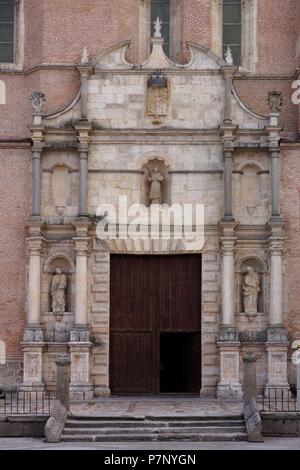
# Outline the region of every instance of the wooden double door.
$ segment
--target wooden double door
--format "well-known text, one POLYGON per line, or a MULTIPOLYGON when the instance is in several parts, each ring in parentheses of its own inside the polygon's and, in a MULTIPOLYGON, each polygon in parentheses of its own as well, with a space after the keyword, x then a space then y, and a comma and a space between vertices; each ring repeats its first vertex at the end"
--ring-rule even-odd
POLYGON ((123 255, 111 255, 110 325, 110 386, 112 393, 198 393, 201 387, 201 255, 147 256, 123 255))

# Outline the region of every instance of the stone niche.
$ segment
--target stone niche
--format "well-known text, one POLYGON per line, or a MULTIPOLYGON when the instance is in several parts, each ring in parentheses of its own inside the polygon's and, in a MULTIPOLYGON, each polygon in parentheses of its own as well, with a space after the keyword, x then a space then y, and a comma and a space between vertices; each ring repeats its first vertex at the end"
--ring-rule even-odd
MULTIPOLYGON (((250 331, 257 332, 257 334, 265 329, 267 325, 267 300, 268 278, 268 271, 264 261, 258 257, 248 257, 240 260, 239 261, 236 267, 236 282, 238 322, 239 330, 242 331, 250 331), (253 269, 260 276, 260 292, 258 293, 257 314, 252 316, 245 313, 243 294, 243 284, 245 276, 249 267, 253 269)), ((263 341, 262 337, 261 341, 263 341)))
POLYGON ((52 256, 46 261, 43 272, 43 282, 42 303, 43 321, 45 325, 46 342, 62 342, 69 341, 70 331, 74 323, 75 295, 74 289, 75 283, 75 264, 72 258, 64 254, 58 254, 52 256), (52 305, 51 286, 52 280, 58 268, 60 269, 62 274, 66 275, 67 283, 65 291, 66 301, 66 305, 65 312, 61 315, 55 314, 52 310, 52 305))
POLYGON ((160 204, 167 204, 171 205, 170 196, 170 178, 168 172, 169 165, 163 158, 154 156, 156 157, 149 158, 147 162, 143 164, 141 171, 142 171, 141 178, 140 187, 141 199, 141 203, 149 207, 151 203, 149 195, 150 195, 151 182, 150 179, 153 172, 157 168, 160 174, 164 178, 161 187, 161 193, 160 204))

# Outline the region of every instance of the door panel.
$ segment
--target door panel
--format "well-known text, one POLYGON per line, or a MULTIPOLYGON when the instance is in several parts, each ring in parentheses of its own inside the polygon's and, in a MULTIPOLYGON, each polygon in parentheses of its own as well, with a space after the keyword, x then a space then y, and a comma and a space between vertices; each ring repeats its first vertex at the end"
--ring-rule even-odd
MULTIPOLYGON (((149 392, 156 393, 160 391, 160 336, 162 332, 175 333, 200 333, 201 329, 201 255, 159 256, 111 255, 111 262, 110 321, 111 333, 110 385, 112 392, 122 393, 144 393, 149 392)), ((177 360, 184 361, 189 369, 184 373, 192 375, 198 362, 200 369, 200 347, 201 335, 197 334, 185 341, 183 337, 179 339, 181 355, 177 360)), ((191 382, 193 378, 181 378, 186 383, 191 382)), ((192 383, 185 388, 192 389, 192 383)), ((199 380, 196 381, 199 388, 199 380)), ((182 370, 187 368, 182 366, 182 370)))
POLYGON ((112 391, 116 393, 148 393, 154 391, 155 385, 154 380, 155 376, 153 372, 153 335, 150 333, 113 333, 111 336, 111 374, 110 378, 112 391))

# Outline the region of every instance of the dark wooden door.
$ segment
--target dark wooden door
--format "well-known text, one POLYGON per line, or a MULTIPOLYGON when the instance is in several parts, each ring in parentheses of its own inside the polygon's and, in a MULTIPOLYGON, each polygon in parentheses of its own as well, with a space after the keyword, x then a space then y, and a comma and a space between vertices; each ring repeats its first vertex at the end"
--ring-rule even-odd
POLYGON ((189 368, 191 376, 196 362, 200 363, 201 300, 201 255, 155 256, 111 255, 110 324, 110 386, 113 393, 158 393, 160 389, 160 368, 161 364, 160 349, 162 333, 194 333, 190 338, 190 342, 182 353, 189 368))

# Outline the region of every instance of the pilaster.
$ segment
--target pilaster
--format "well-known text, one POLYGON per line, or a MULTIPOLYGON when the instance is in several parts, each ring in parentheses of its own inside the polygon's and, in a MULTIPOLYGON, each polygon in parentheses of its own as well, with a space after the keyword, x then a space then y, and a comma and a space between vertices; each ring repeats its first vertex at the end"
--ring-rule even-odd
POLYGON ((80 184, 79 191, 79 217, 87 217, 87 189, 88 167, 88 160, 89 150, 90 136, 92 128, 91 124, 87 121, 80 121, 80 123, 74 126, 77 132, 78 138, 78 145, 79 167, 80 184))
POLYGON ((220 132, 222 136, 223 145, 224 165, 224 210, 223 221, 227 221, 229 222, 234 221, 232 199, 232 182, 233 160, 235 133, 237 129, 237 125, 233 124, 230 118, 227 118, 220 127, 220 132))

